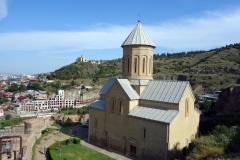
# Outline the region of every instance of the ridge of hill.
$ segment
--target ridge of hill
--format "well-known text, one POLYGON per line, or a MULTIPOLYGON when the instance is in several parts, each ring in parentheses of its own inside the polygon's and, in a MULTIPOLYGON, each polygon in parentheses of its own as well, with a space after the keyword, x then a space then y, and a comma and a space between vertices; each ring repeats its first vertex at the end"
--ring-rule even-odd
MULTIPOLYGON (((235 43, 220 48, 212 49, 208 51, 194 51, 174 53, 170 53, 154 54, 153 75, 154 79, 160 79, 185 80, 189 80, 193 88, 197 88, 199 85, 206 89, 220 89, 225 88, 231 86, 240 84, 240 43, 235 43)), ((69 65, 63 67, 53 72, 48 75, 48 80, 52 78, 63 80, 87 79, 91 79, 92 83, 99 83, 99 79, 104 79, 111 77, 121 77, 122 60, 123 59, 119 58, 114 60, 107 60, 101 61, 101 64, 97 65, 86 62, 75 62, 69 65)))

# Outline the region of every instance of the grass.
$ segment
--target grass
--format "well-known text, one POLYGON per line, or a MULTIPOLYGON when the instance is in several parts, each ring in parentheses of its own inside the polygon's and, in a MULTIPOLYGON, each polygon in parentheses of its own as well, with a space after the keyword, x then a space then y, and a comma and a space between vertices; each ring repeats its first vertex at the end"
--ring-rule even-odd
POLYGON ((56 127, 60 130, 62 129, 62 126, 58 124, 54 124, 56 123, 52 124, 51 126, 55 126, 56 127))
POLYGON ((0 128, 2 129, 7 126, 14 126, 18 125, 24 121, 24 120, 34 118, 32 117, 19 117, 15 118, 11 118, 8 120, 1 120, 0 123, 0 128))
POLYGON ((70 159, 79 160, 96 160, 94 159, 101 160, 112 160, 114 159, 103 154, 88 148, 83 146, 79 144, 71 144, 73 145, 68 145, 61 148, 61 159, 60 156, 60 149, 56 150, 56 153, 59 159, 60 160, 66 160, 70 159))
POLYGON ((48 129, 50 128, 44 130, 47 132, 42 133, 41 137, 37 139, 34 145, 33 144, 32 153, 32 159, 34 160, 35 158, 36 145, 39 145, 42 139, 46 136, 52 133, 53 133, 54 129, 48 129))

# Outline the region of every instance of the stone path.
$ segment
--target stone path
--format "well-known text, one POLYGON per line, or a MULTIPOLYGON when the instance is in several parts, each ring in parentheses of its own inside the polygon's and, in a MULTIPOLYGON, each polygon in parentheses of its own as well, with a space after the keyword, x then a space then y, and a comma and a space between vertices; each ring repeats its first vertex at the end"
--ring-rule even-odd
POLYGON ((90 148, 96 151, 106 155, 112 158, 119 160, 130 160, 130 159, 124 156, 117 154, 113 152, 108 151, 104 149, 98 147, 88 143, 86 141, 82 140, 81 143, 83 146, 90 148))
POLYGON ((52 134, 48 134, 50 135, 44 137, 41 141, 39 145, 36 145, 35 156, 35 160, 42 160, 49 159, 49 157, 46 157, 43 153, 44 146, 48 147, 47 148, 54 143, 58 141, 61 141, 69 138, 69 136, 60 132, 56 131, 55 130, 52 134))

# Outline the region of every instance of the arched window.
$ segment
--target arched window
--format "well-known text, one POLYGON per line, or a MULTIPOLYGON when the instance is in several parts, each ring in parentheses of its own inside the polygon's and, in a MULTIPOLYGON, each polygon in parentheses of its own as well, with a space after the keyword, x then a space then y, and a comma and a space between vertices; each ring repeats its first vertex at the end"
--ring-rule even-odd
POLYGON ((127 65, 128 70, 128 74, 130 70, 130 58, 128 56, 127 61, 128 65, 127 63, 128 67, 127 65))
POLYGON ((119 114, 122 115, 123 113, 123 102, 121 98, 119 101, 119 114))
POLYGON ((146 58, 145 57, 143 58, 142 69, 143 74, 145 71, 146 65, 145 67, 146 63, 146 58))
POLYGON ((143 128, 143 137, 145 140, 146 136, 146 128, 143 128))
POLYGON ((187 117, 189 114, 189 99, 187 97, 185 104, 185 116, 187 117))
POLYGON ((95 128, 97 128, 97 119, 95 117, 95 128))
POLYGON ((134 73, 137 73, 137 68, 138 62, 137 64, 138 60, 137 58, 134 58, 134 73))
POLYGON ((124 73, 125 71, 125 56, 123 56, 122 69, 124 73))
POLYGON ((112 98, 111 103, 111 112, 114 113, 115 104, 115 100, 116 99, 112 98))
POLYGON ((152 61, 151 63, 151 57, 149 60, 149 73, 151 73, 151 69, 152 65, 151 66, 152 61))

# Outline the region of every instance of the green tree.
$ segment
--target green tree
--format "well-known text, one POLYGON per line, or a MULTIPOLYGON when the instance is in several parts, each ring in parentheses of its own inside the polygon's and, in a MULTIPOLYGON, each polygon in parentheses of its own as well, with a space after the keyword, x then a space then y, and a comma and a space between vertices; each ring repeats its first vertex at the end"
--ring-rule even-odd
POLYGON ((18 91, 18 85, 15 83, 11 84, 8 88, 8 91, 13 92, 14 92, 18 91))
POLYGON ((27 89, 27 87, 25 85, 21 84, 20 84, 18 88, 19 91, 22 92, 26 91, 27 89))
POLYGON ((33 96, 31 94, 25 95, 30 98, 28 99, 33 99, 33 96))
POLYGON ((237 79, 237 84, 240 84, 240 79, 237 79))
POLYGON ((73 86, 77 85, 76 84, 76 83, 73 79, 71 82, 72 87, 73 86))
POLYGON ((7 114, 5 117, 6 120, 8 120, 12 118, 11 114, 7 114))
POLYGON ((82 84, 81 89, 85 89, 85 86, 83 85, 82 84))
POLYGON ((41 87, 39 83, 35 82, 31 84, 30 82, 28 86, 29 89, 38 90, 44 90, 43 87, 41 87))
POLYGON ((1 104, 5 103, 9 101, 7 98, 4 98, 0 97, 0 104, 1 104))
POLYGON ((61 82, 59 81, 57 81, 55 85, 55 86, 57 89, 61 87, 61 82))
POLYGON ((207 115, 213 114, 217 113, 217 110, 214 103, 211 101, 206 101, 202 103, 200 107, 201 110, 204 110, 204 113, 207 115))
POLYGON ((48 81, 49 80, 53 80, 54 78, 52 74, 48 75, 47 76, 48 81))

